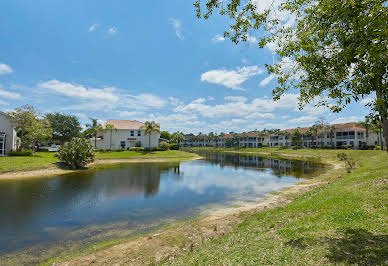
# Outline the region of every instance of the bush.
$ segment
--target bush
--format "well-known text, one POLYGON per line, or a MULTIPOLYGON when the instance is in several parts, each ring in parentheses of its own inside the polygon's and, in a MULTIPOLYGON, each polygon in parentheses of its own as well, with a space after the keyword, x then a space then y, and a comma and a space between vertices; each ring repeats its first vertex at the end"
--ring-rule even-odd
POLYGON ((164 151, 160 148, 152 147, 148 147, 144 148, 144 151, 147 152, 160 151, 164 151))
POLYGON ((165 142, 161 142, 159 145, 159 148, 164 151, 170 150, 169 149, 169 144, 165 142))
POLYGON ((342 153, 338 153, 337 155, 337 158, 342 161, 349 159, 348 158, 348 157, 346 153, 340 152, 342 153))
POLYGON ((8 156, 32 156, 33 154, 33 152, 30 148, 29 150, 21 151, 10 151, 8 154, 8 156))
POLYGON ((179 150, 180 146, 179 145, 175 143, 171 143, 169 146, 169 149, 172 150, 179 150))
POLYGON ((135 147, 141 147, 141 143, 142 142, 138 141, 135 143, 135 147))
POLYGON ((137 151, 135 152, 143 151, 146 149, 142 147, 132 147, 128 150, 133 151, 137 151))
POLYGON ((89 163, 94 161, 94 156, 95 156, 93 148, 91 144, 88 140, 81 138, 74 138, 69 142, 65 143, 59 150, 57 157, 71 168, 74 169, 79 169, 85 167, 89 163))
POLYGON ((356 165, 356 161, 354 159, 350 158, 349 157, 346 161, 345 166, 347 170, 348 174, 349 173, 353 170, 351 169, 354 169, 356 165))

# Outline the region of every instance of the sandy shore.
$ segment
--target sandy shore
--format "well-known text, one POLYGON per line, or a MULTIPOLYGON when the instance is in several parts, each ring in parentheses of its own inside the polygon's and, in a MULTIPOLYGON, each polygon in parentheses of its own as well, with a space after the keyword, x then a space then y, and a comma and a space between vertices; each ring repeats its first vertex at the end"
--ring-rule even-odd
MULTIPOLYGON (((152 158, 148 159, 140 158, 134 158, 132 159, 98 159, 94 162, 88 165, 88 168, 83 170, 76 170, 62 169, 58 167, 54 166, 48 168, 40 169, 25 171, 9 172, 5 173, 0 173, 0 180, 6 180, 25 179, 45 177, 61 175, 66 174, 88 170, 93 169, 93 167, 100 165, 108 165, 124 163, 130 163, 153 162, 169 162, 173 160, 179 161, 181 158, 152 158)), ((192 158, 184 158, 180 161, 197 160, 202 158, 197 156, 192 158)))

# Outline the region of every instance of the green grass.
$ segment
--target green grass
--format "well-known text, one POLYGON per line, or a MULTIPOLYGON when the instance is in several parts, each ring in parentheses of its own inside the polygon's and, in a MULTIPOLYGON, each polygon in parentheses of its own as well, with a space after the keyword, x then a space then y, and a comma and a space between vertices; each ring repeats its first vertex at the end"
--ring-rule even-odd
POLYGON ((44 152, 40 152, 32 156, 9 156, 0 157, 0 173, 5 172, 12 172, 17 171, 32 170, 50 167, 54 165, 59 160, 54 157, 54 153, 44 152))
MULTIPOLYGON (((43 152, 39 152, 32 156, 10 156, 0 157, 0 173, 21 171, 41 169, 51 167, 55 167, 57 162, 60 161, 55 157, 55 153, 43 152)), ((127 151, 119 152, 112 152, 96 153, 96 159, 165 159, 169 161, 184 160, 191 159, 195 155, 185 152, 173 150, 168 151, 144 152, 127 151)))
MULTIPOLYGON (((386 152, 372 151, 307 150, 271 150, 275 153, 288 153, 311 156, 321 156, 327 160, 336 160, 337 152, 344 152, 357 161, 359 167, 351 173, 345 174, 340 178, 332 178, 330 184, 313 190, 295 198, 293 202, 281 208, 259 212, 251 216, 231 232, 222 237, 213 239, 193 251, 177 258, 168 264, 187 265, 265 265, 269 264, 286 265, 314 265, 337 264, 381 265, 388 263, 388 157, 386 152)), ((263 151, 262 149, 248 149, 243 152, 252 152, 256 150, 263 151)))

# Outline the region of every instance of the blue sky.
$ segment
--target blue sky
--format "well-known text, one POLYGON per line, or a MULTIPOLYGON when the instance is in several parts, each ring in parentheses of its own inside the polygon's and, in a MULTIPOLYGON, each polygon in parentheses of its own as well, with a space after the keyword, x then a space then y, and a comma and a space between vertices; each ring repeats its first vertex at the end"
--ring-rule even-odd
POLYGON ((163 130, 190 132, 215 132, 244 131, 267 128, 286 128, 310 125, 322 116, 328 122, 347 122, 361 120, 369 111, 360 103, 353 103, 340 114, 334 114, 308 105, 304 111, 297 110, 297 91, 291 91, 278 102, 271 101, 271 91, 276 85, 276 79, 266 73, 264 64, 273 62, 274 58, 271 48, 259 49, 253 32, 248 42, 237 45, 221 37, 228 24, 227 18, 217 16, 208 21, 200 20, 195 17, 193 1, 171 0, 138 1, 116 0, 109 1, 39 0, 1 0, 0 8, 0 110, 8 111, 24 104, 31 104, 43 113, 56 111, 77 115, 82 123, 88 122, 89 116, 103 121, 107 119, 123 119, 154 120, 160 123, 163 130))

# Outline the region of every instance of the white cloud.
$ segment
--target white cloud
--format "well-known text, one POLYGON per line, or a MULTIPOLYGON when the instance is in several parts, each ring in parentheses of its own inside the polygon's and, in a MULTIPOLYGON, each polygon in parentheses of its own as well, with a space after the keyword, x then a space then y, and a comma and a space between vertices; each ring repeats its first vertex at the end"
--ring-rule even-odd
POLYGON ((0 100, 0 105, 8 105, 8 103, 4 102, 6 101, 0 100))
MULTIPOLYGON (((177 112, 190 113, 197 113, 205 117, 211 118, 224 117, 235 117, 246 116, 251 114, 260 113, 266 113, 271 112, 277 109, 288 108, 296 109, 297 103, 298 94, 285 94, 280 100, 274 101, 269 98, 254 98, 252 101, 248 102, 246 98, 241 96, 231 96, 225 97, 226 102, 223 104, 212 105, 206 104, 206 100, 202 98, 197 99, 186 105, 179 105, 173 110, 177 112)), ((269 117, 268 113, 266 116, 269 117)))
POLYGON ((132 117, 142 115, 144 114, 144 112, 132 111, 121 111, 120 113, 119 111, 119 116, 122 117, 132 117))
POLYGON ((177 37, 181 40, 185 39, 184 38, 184 37, 181 31, 182 24, 180 20, 175 18, 170 18, 168 19, 169 23, 170 24, 172 25, 175 31, 177 37))
POLYGON ((276 78, 276 75, 275 74, 271 74, 268 76, 259 83, 260 86, 265 86, 269 84, 272 80, 276 78))
POLYGON ((315 116, 304 116, 300 117, 289 120, 289 122, 296 124, 304 124, 313 122, 317 121, 318 118, 315 116))
POLYGON ((230 88, 234 90, 245 90, 240 87, 240 85, 251 77, 261 74, 265 71, 257 66, 245 66, 247 67, 238 68, 235 70, 227 70, 223 69, 219 70, 213 70, 206 72, 201 75, 201 81, 203 82, 205 81, 210 83, 222 85, 226 87, 230 88))
POLYGON ((250 119, 266 119, 275 118, 275 115, 271 113, 265 113, 255 112, 253 113, 248 115, 247 118, 250 119))
POLYGON ((179 99, 175 97, 168 97, 169 102, 170 100, 171 105, 176 106, 180 104, 181 104, 181 103, 179 99))
POLYGON ((20 99, 21 97, 22 96, 18 93, 11 92, 4 90, 0 89, 0 97, 10 99, 20 99))
POLYGON ((8 74, 13 73, 13 71, 11 67, 10 66, 0 62, 0 75, 8 74))
POLYGON ((116 27, 110 27, 107 32, 108 34, 113 35, 118 33, 118 28, 116 27))
POLYGON ((116 89, 111 87, 107 87, 102 89, 88 88, 84 87, 84 86, 60 81, 56 80, 49 80, 51 81, 42 82, 38 84, 38 88, 46 89, 62 94, 69 97, 73 97, 77 99, 86 100, 95 100, 107 103, 108 104, 113 104, 117 103, 120 99, 118 95, 116 95, 116 89))
POLYGON ((99 24, 94 24, 90 26, 88 30, 88 32, 92 32, 95 31, 98 25, 99 24))
POLYGON ((375 99, 371 97, 366 97, 368 98, 365 98, 361 100, 361 104, 366 105, 374 102, 375 100, 375 99))
POLYGON ((330 122, 331 124, 335 124, 351 122, 356 122, 365 120, 365 117, 361 116, 349 116, 347 117, 340 117, 335 119, 330 122))
POLYGON ((220 42, 224 42, 225 40, 225 39, 222 35, 218 34, 217 34, 211 39, 213 43, 214 42, 216 43, 220 42))
POLYGON ((120 94, 119 90, 113 87, 107 87, 100 89, 84 87, 86 86, 55 80, 51 80, 49 81, 38 83, 38 88, 43 89, 73 98, 76 101, 80 101, 80 103, 64 107, 63 110, 100 110, 104 108, 107 108, 111 110, 121 107, 136 109, 161 108, 165 106, 166 102, 164 99, 152 94, 144 93, 137 95, 120 94))

